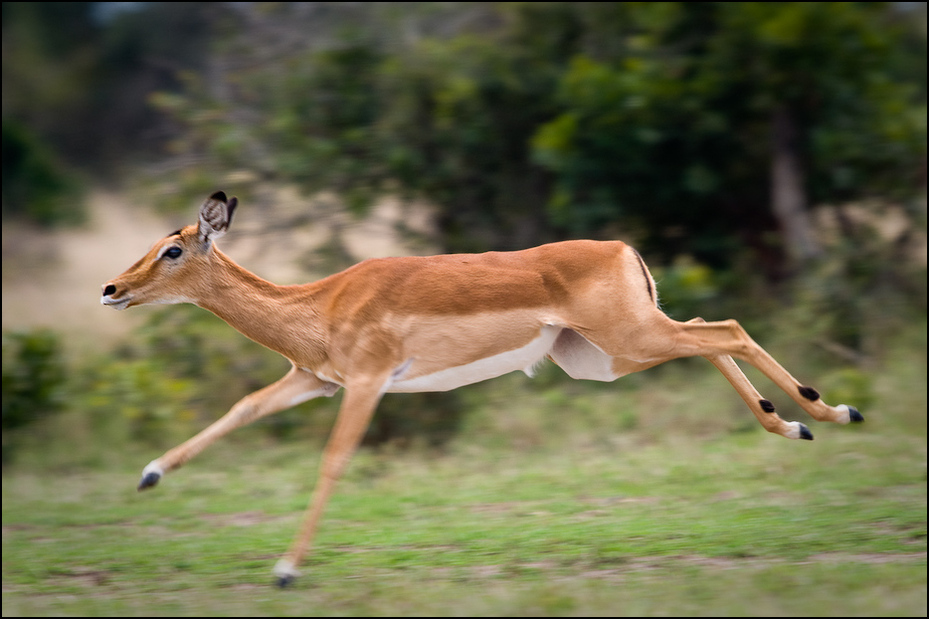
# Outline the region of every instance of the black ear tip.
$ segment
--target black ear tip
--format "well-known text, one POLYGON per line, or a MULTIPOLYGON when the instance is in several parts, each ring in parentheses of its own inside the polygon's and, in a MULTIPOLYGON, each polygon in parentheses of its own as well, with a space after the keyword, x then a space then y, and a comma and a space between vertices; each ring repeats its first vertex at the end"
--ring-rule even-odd
POLYGON ((220 201, 224 203, 228 201, 226 195, 223 191, 218 191, 210 196, 210 199, 220 201))
POLYGON ((237 203, 237 198, 234 196, 229 199, 227 204, 227 208, 228 218, 227 225, 231 224, 232 217, 236 209, 237 203))

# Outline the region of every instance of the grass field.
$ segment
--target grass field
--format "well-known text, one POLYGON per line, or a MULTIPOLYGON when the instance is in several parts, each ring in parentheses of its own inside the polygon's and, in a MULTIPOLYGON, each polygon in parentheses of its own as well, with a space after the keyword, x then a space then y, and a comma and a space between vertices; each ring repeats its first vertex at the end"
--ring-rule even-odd
MULTIPOLYGON (((817 440, 789 441, 763 432, 718 374, 687 366, 610 391, 605 388, 577 398, 559 397, 557 389, 535 391, 503 382, 500 397, 471 418, 463 436, 442 450, 361 450, 337 490, 301 577, 289 590, 274 589, 271 568, 290 543, 315 479, 320 444, 265 442, 255 434, 230 438, 163 480, 152 492, 135 493, 138 471, 158 452, 134 446, 112 445, 114 465, 104 468, 20 465, 3 471, 3 615, 12 615, 694 615, 926 615, 926 367, 924 331, 921 351, 893 358, 879 370, 865 424, 844 427, 807 421, 817 440)), ((761 389, 779 404, 786 398, 769 387, 761 389)))

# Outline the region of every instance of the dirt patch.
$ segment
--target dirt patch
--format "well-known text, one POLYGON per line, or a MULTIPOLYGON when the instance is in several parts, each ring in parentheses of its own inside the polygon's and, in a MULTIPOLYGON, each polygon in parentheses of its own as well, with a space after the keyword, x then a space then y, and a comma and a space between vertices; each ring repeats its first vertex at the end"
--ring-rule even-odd
POLYGON ((289 520, 293 517, 290 515, 271 515, 261 511, 254 510, 250 511, 227 514, 200 514, 199 518, 212 525, 220 527, 227 527, 231 526, 244 527, 253 526, 266 523, 289 520))
POLYGON ((66 582, 61 583, 70 586, 77 586, 85 588, 93 588, 107 585, 112 580, 112 572, 86 567, 79 566, 60 571, 56 570, 51 572, 45 582, 57 580, 66 582))
POLYGON ((856 563, 877 564, 881 564, 901 562, 916 562, 920 561, 925 562, 927 558, 927 552, 901 553, 844 553, 836 552, 834 553, 823 553, 811 556, 800 563, 818 563, 841 564, 856 563))
POLYGON ((169 221, 154 215, 146 208, 126 205, 117 194, 97 192, 89 197, 89 221, 85 227, 75 230, 46 231, 20 225, 4 224, 2 234, 3 277, 2 282, 2 326, 4 330, 45 327, 69 333, 75 338, 89 342, 98 337, 115 338, 125 333, 141 321, 143 315, 114 317, 114 313, 100 305, 101 285, 135 262, 160 235, 171 231, 169 221))
MULTIPOLYGON (((542 510, 535 509, 546 502, 542 501, 508 501, 504 502, 471 504, 468 508, 474 513, 519 513, 524 515, 545 516, 552 513, 542 510)), ((577 503, 593 506, 598 509, 587 510, 578 514, 579 517, 599 516, 612 513, 604 508, 635 504, 650 504, 658 502, 659 498, 643 496, 638 497, 614 496, 612 497, 578 498, 577 503)))
POLYGON ((777 565, 796 565, 822 563, 827 564, 838 564, 859 563, 880 564, 900 562, 915 563, 926 560, 926 552, 897 554, 865 553, 861 554, 827 553, 812 556, 802 561, 791 561, 772 558, 742 557, 713 557, 696 555, 646 556, 629 558, 606 567, 595 567, 575 573, 576 567, 561 566, 556 561, 547 561, 510 565, 495 564, 434 568, 431 573, 438 578, 447 578, 454 574, 461 574, 473 580, 486 580, 510 577, 513 570, 536 570, 553 573, 552 578, 559 579, 558 572, 570 572, 575 575, 561 577, 572 579, 579 577, 583 579, 618 580, 629 574, 654 572, 680 566, 697 567, 709 570, 731 570, 760 569, 777 565))

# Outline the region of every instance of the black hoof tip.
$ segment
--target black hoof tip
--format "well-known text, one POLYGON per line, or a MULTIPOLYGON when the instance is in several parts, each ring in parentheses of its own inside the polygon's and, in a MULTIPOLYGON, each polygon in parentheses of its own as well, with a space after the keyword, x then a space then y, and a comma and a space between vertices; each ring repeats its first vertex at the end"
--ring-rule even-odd
POLYGON ((807 426, 800 424, 800 439, 807 440, 813 440, 813 436, 811 432, 807 426))
POLYGON ((864 418, 861 414, 856 408, 850 406, 848 407, 849 411, 850 421, 856 423, 864 422, 864 418))
POLYGON ((292 576, 282 576, 277 578, 276 586, 281 589, 287 588, 288 586, 294 582, 295 578, 292 576))
POLYGON ((141 491, 156 485, 160 479, 161 475, 154 472, 150 472, 145 474, 139 484, 137 490, 141 491))

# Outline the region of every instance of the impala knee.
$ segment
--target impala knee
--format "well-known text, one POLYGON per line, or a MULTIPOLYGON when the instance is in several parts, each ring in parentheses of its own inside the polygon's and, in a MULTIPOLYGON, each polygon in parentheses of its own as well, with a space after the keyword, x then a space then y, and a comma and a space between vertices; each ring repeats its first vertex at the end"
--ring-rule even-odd
POLYGON ((321 475, 326 478, 333 481, 338 480, 347 468, 351 458, 351 454, 344 454, 330 453, 325 455, 321 470, 321 475))

